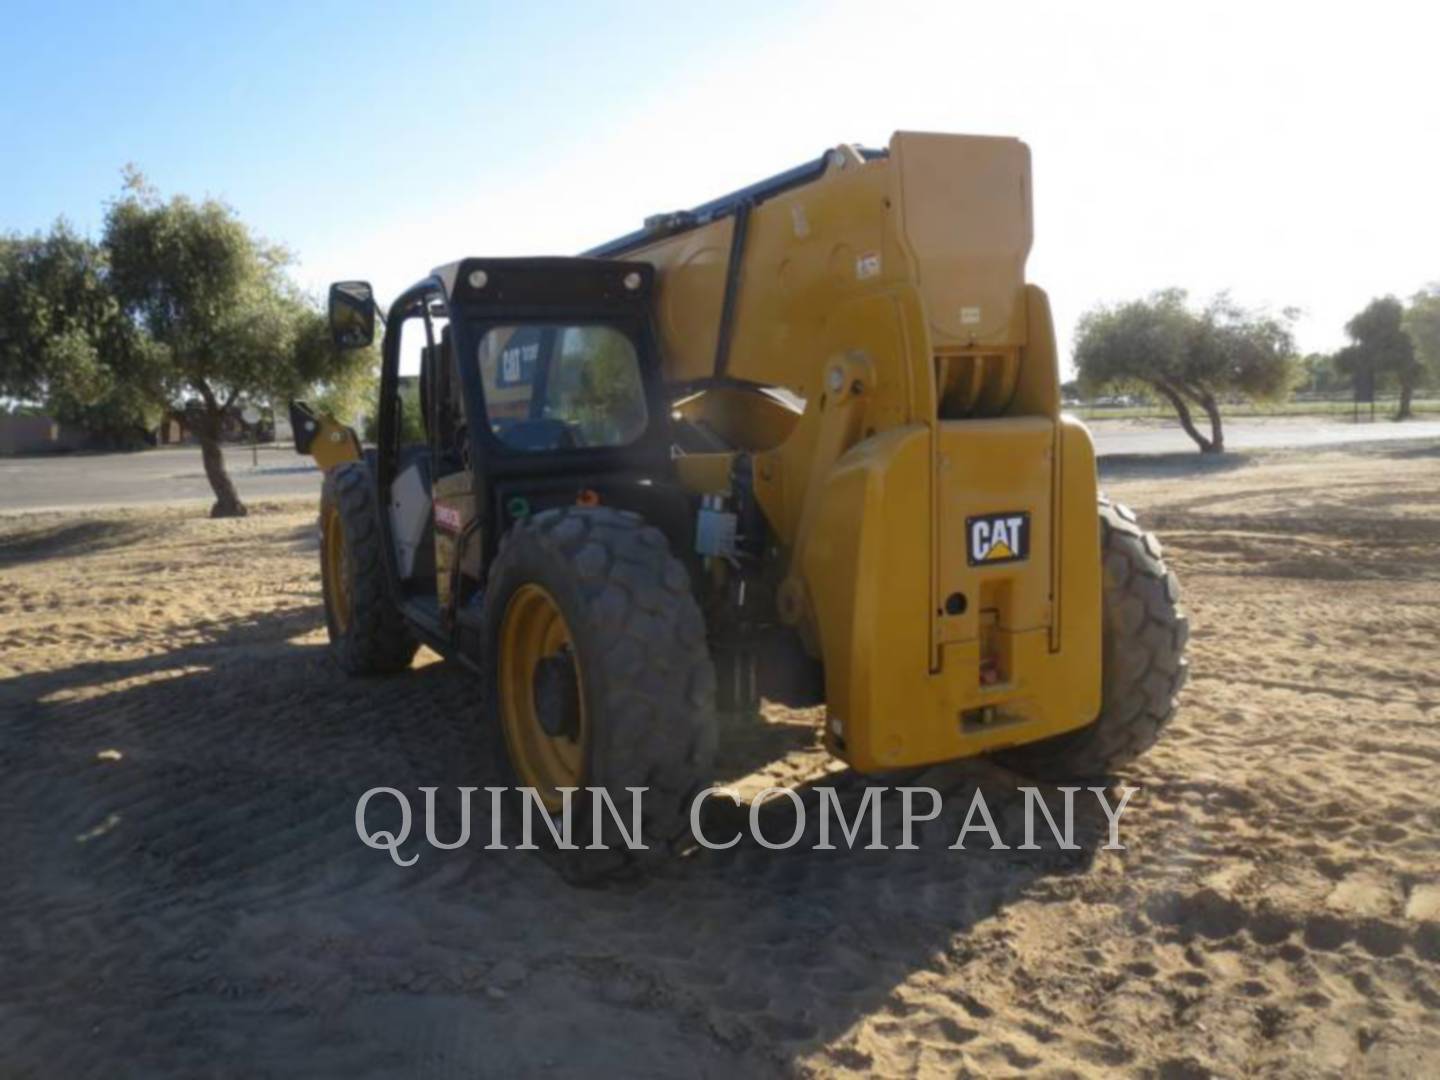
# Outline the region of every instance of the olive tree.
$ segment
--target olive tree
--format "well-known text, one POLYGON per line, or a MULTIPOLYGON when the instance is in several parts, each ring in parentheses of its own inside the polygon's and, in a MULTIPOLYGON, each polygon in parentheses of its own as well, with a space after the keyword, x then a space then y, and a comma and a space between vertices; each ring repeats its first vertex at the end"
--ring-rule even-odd
POLYGON ((1413 295, 1404 315, 1404 326, 1412 341, 1416 355, 1422 366, 1421 381, 1428 381, 1431 386, 1440 385, 1440 283, 1433 283, 1413 295))
POLYGON ((1399 402, 1395 419, 1402 420, 1412 417, 1411 402, 1413 392, 1423 373, 1423 365, 1417 357, 1414 343, 1404 327, 1405 309, 1397 298, 1389 296, 1374 300, 1345 325, 1352 343, 1336 353, 1336 366, 1358 383, 1372 388, 1384 384, 1398 386, 1399 402))
POLYGON ((1199 311, 1190 308, 1185 291, 1173 288, 1117 306, 1101 305, 1086 313, 1078 323, 1074 356, 1080 380, 1091 391, 1106 387, 1145 389, 1172 405, 1182 427, 1204 453, 1224 450, 1221 400, 1237 395, 1254 400, 1273 400, 1288 393, 1297 367, 1289 325, 1294 316, 1289 311, 1278 317, 1241 308, 1222 293, 1199 311), (1194 418, 1198 409, 1208 421, 1209 434, 1202 433, 1194 418))
POLYGON ((246 227, 231 208, 211 198, 198 202, 179 196, 165 201, 134 170, 127 172, 123 194, 108 207, 102 242, 108 253, 110 283, 120 307, 156 346, 155 383, 159 395, 170 407, 185 410, 187 422, 200 443, 205 471, 216 498, 211 516, 241 516, 246 511, 225 468, 220 439, 230 408, 243 401, 280 401, 318 384, 340 385, 359 376, 374 360, 369 350, 340 351, 331 346, 322 316, 286 275, 289 257, 283 249, 263 241, 246 227))
POLYGON ((149 337, 125 317, 109 286, 107 252, 60 220, 46 233, 27 236, 0 236, 0 394, 41 407, 61 421, 77 424, 116 443, 134 443, 160 420, 160 406, 152 394, 155 356, 149 337))

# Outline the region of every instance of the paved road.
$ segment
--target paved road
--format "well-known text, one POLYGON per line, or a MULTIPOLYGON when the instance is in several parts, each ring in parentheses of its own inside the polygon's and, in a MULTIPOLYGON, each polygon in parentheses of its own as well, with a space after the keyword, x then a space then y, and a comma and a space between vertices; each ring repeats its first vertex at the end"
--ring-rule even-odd
MULTIPOLYGON (((159 449, 129 454, 82 454, 0 459, 0 513, 70 508, 212 501, 197 447, 159 449)), ((1231 451, 1329 445, 1397 439, 1440 438, 1440 421, 1419 421, 1397 424, 1384 421, 1369 423, 1236 420, 1226 427, 1227 444, 1231 451)), ((226 456, 230 471, 243 500, 319 494, 319 471, 288 447, 274 446, 258 450, 258 465, 253 465, 249 447, 230 447, 226 456)), ((1187 452, 1194 446, 1177 426, 1143 427, 1102 422, 1091 424, 1101 456, 1187 452)))
MULTIPOLYGON (((1280 420, 1232 421, 1225 424, 1226 448, 1233 451, 1309 447, 1407 439, 1440 438, 1440 421, 1426 420, 1396 423, 1386 420, 1358 423, 1323 420, 1309 423, 1288 417, 1280 420)), ((1100 455, 1155 454, 1192 451, 1195 445, 1177 425, 1138 427, 1100 421, 1091 423, 1100 455)))
MULTIPOLYGON (((130 506, 159 503, 213 502, 213 496, 203 470, 199 447, 176 447, 121 454, 68 454, 40 457, 0 458, 0 513, 95 506, 130 506)), ((318 493, 320 474, 309 458, 297 455, 291 447, 261 447, 256 455, 259 466, 253 465, 251 448, 235 446, 226 449, 227 466, 243 500, 318 493)))

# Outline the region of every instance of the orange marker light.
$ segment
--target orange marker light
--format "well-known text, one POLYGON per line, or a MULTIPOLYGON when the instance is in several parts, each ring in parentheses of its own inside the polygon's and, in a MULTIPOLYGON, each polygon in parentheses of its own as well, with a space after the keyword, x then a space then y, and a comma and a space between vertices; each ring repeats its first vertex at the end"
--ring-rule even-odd
POLYGON ((599 494, 595 491, 591 489, 583 489, 577 496, 575 501, 577 506, 588 507, 594 507, 600 505, 601 500, 599 494))

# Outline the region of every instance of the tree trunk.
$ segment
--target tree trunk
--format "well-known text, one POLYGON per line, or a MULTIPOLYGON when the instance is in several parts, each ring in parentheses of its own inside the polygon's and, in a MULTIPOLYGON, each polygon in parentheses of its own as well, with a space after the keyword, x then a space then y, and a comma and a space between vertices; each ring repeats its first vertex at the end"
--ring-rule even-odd
POLYGON ((1209 419, 1211 428, 1211 436, 1209 448, 1202 448, 1203 452, 1220 453, 1224 451, 1224 444, 1221 415, 1218 403, 1211 393, 1205 392, 1201 398, 1201 403, 1209 419))
POLYGON ((1413 386, 1408 380, 1402 380, 1400 384, 1400 394, 1397 412, 1394 419, 1398 421, 1413 418, 1412 404, 1413 386))
POLYGON ((222 414, 207 413, 197 432, 200 440, 203 462, 207 478, 216 497, 210 516, 214 518, 247 516, 248 511, 240 499, 233 483, 227 472, 219 439, 223 423, 222 414))
MULTIPOLYGON (((1189 407, 1182 395, 1168 385, 1156 383, 1151 385, 1169 401, 1176 412, 1183 429, 1196 443, 1202 453, 1216 451, 1209 439, 1205 438, 1196 427, 1189 407)), ((1212 421, 1212 431, 1215 429, 1212 421)))

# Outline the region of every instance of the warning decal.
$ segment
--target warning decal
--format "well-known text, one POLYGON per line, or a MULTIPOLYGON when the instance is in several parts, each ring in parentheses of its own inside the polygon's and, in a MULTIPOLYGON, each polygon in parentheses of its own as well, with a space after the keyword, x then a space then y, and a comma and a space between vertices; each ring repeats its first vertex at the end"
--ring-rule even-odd
POLYGON ((463 524, 462 514, 458 508, 436 501, 434 505, 434 518, 436 526, 444 531, 455 532, 461 531, 463 524))

